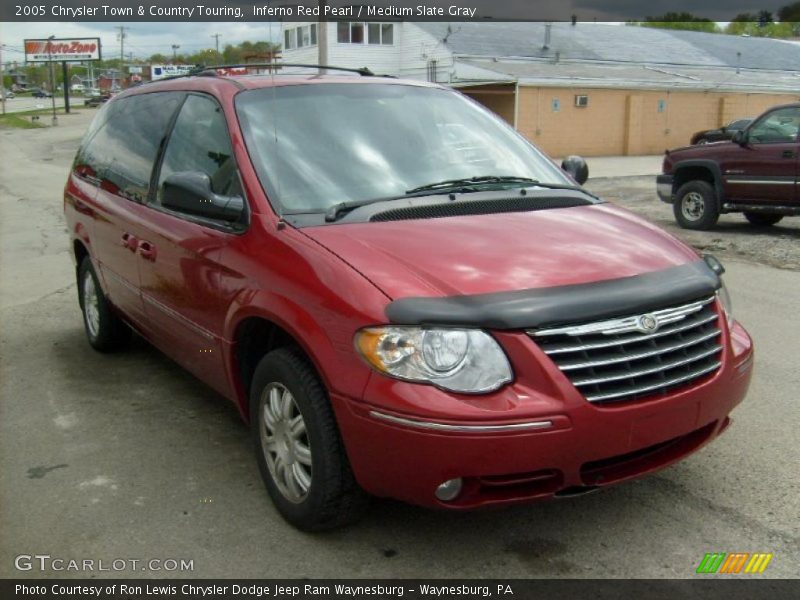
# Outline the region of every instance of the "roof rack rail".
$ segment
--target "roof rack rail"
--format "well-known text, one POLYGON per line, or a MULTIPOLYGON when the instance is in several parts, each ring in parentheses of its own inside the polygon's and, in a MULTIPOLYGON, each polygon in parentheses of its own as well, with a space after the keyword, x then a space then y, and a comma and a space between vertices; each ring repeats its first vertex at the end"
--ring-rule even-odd
POLYGON ((198 72, 193 72, 186 75, 215 75, 217 70, 222 69, 259 68, 267 68, 277 71, 282 67, 301 68, 309 68, 321 70, 330 70, 355 73, 361 76, 370 77, 394 77, 390 75, 377 75, 367 67, 355 68, 340 67, 328 65, 309 64, 303 63, 269 62, 262 63, 251 63, 229 64, 207 66, 198 72))

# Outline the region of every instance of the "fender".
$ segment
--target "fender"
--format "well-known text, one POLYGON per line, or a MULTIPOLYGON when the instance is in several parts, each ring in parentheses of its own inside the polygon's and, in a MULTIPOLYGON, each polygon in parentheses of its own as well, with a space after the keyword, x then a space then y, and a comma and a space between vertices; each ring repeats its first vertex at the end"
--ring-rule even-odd
POLYGON ((249 421, 249 399, 239 378, 239 367, 236 357, 235 339, 237 327, 247 318, 256 317, 272 322, 283 329, 295 340, 312 362, 329 392, 361 398, 370 374, 370 368, 356 357, 351 334, 343 331, 332 322, 325 328, 318 317, 310 313, 301 305, 286 297, 262 289, 243 291, 232 305, 225 319, 225 338, 230 341, 225 344, 225 364, 236 396, 235 401, 244 420, 249 421), (343 346, 343 339, 333 339, 329 333, 331 328, 348 342, 343 346))
MULTIPOLYGON (((711 173, 714 179, 714 185, 717 201, 717 208, 721 213, 724 199, 723 183, 720 166, 715 161, 706 159, 686 159, 673 164, 672 171, 673 175, 677 175, 678 171, 682 168, 691 167, 700 167, 708 169, 711 173)), ((674 194, 677 190, 673 190, 674 194)))

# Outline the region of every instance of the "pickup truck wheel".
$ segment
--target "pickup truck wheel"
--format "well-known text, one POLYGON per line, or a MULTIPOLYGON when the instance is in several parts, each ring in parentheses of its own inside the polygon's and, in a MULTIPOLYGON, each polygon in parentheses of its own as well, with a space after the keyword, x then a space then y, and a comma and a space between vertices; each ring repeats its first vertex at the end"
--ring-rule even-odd
POLYGON ((367 496, 354 479, 325 389, 313 368, 298 350, 282 348, 266 354, 255 370, 250 393, 250 418, 258 465, 268 493, 283 518, 303 531, 318 531, 336 528, 357 521, 366 506, 367 496))
POLYGON ((716 195, 713 186, 706 181, 696 180, 683 184, 678 190, 673 207, 674 216, 679 225, 683 228, 697 230, 707 230, 713 228, 719 217, 716 195))
POLYGON ((750 212, 745 212, 744 215, 747 220, 752 224, 758 226, 770 226, 775 224, 782 220, 783 215, 766 214, 750 212))
POLYGON ((90 345, 96 350, 103 352, 112 352, 123 348, 129 341, 131 337, 131 330, 113 311, 102 290, 89 257, 87 256, 81 262, 78 272, 78 285, 79 303, 81 308, 86 334, 90 345))

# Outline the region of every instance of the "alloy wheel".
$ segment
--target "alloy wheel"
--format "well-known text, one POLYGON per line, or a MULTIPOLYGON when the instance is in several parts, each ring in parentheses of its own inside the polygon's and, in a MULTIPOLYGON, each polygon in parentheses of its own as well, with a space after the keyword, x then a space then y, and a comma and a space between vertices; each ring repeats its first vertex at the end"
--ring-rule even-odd
POLYGON ((702 218, 705 210, 705 202, 702 195, 697 192, 693 191, 686 194, 681 201, 681 210, 683 217, 689 221, 697 221, 702 218))
POLYGON ((265 387, 261 395, 259 409, 259 434, 261 445, 269 472, 277 488, 286 499, 295 504, 302 502, 307 496, 312 482, 312 461, 311 448, 305 422, 292 393, 280 382, 272 382, 265 387))

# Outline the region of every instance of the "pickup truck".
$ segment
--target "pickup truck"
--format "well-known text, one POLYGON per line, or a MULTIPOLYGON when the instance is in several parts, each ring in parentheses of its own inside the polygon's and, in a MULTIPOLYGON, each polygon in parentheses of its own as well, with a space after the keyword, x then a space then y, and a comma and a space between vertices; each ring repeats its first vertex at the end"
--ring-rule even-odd
POLYGON ((687 229, 704 230, 713 228, 722 213, 742 212, 748 221, 754 225, 767 226, 777 224, 784 216, 800 214, 800 194, 797 189, 800 116, 800 103, 771 108, 757 118, 745 129, 736 133, 731 141, 669 150, 665 153, 661 174, 656 179, 657 194, 662 201, 673 204, 674 217, 680 226, 687 229))

